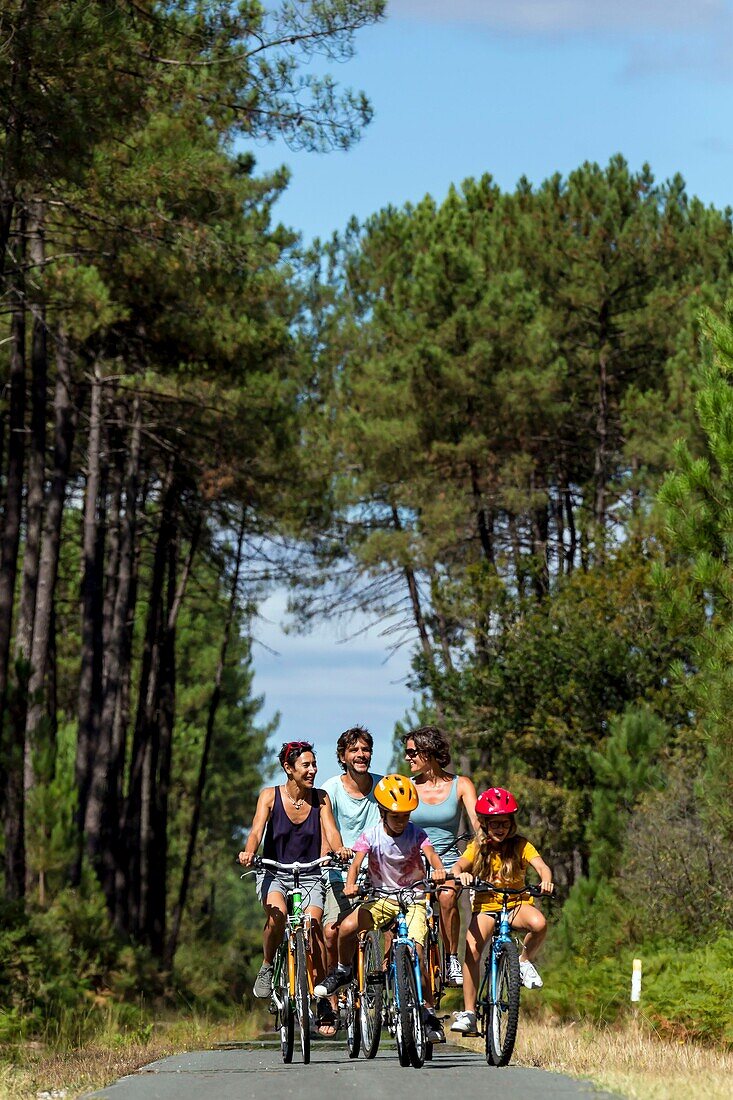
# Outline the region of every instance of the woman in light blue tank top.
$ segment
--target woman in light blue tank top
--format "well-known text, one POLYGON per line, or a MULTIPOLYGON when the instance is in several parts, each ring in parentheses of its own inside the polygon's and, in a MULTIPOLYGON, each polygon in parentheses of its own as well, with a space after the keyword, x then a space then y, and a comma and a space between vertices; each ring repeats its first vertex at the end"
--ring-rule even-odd
MULTIPOLYGON (((475 814, 476 792, 473 782, 467 777, 456 775, 446 770, 450 757, 450 746, 445 736, 436 726, 424 726, 410 732, 403 737, 405 753, 420 800, 419 806, 411 813, 411 822, 424 829, 448 871, 461 855, 456 839, 460 832, 461 820, 464 815, 469 829, 478 832, 478 823, 475 814)), ((460 888, 449 882, 437 892, 441 909, 441 926, 446 954, 446 985, 462 985, 462 970, 457 952, 460 933, 460 915, 458 907, 460 888)))

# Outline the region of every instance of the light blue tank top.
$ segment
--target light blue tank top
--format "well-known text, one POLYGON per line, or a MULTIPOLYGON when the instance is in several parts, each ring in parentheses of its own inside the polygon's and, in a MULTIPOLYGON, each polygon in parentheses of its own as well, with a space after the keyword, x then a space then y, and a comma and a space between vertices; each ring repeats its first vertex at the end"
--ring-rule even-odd
MULTIPOLYGON (((448 796, 440 803, 432 805, 420 800, 419 805, 411 814, 410 819, 413 823, 426 831, 431 843, 447 869, 459 858, 460 854, 456 846, 455 839, 459 832, 462 808, 457 791, 458 775, 453 779, 448 796)), ((417 787, 418 793, 421 787, 418 783, 417 787)))

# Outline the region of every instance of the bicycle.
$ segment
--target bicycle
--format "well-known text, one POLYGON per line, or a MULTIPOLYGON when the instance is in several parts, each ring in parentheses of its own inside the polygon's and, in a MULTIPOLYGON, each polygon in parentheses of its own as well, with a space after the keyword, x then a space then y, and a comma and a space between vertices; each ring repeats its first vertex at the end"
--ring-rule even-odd
POLYGON ((378 932, 374 929, 360 933, 352 968, 353 978, 344 992, 345 1023, 349 1058, 358 1058, 360 1051, 369 1060, 377 1056, 381 1038, 384 976, 382 951, 378 932))
MULTIPOLYGON (((425 946, 426 960, 426 970, 431 998, 437 1016, 446 986, 445 946, 441 926, 440 904, 437 897, 438 886, 429 879, 425 879, 428 884, 426 891, 426 907, 427 933, 425 946)), ((437 853, 441 857, 460 841, 472 839, 473 833, 463 832, 450 842, 450 846, 437 853)), ((426 1051, 426 1060, 432 1060, 433 1042, 428 1040, 426 1051)), ((445 882, 453 880, 455 876, 448 874, 445 882)))
POLYGON ((358 989, 361 1042, 367 1057, 375 1057, 379 1044, 382 1020, 386 1021, 389 1032, 395 1038, 400 1066, 421 1068, 426 1060, 427 1038, 422 1014, 424 1001, 420 963, 415 942, 408 933, 406 911, 416 901, 416 891, 428 885, 425 881, 419 881, 406 888, 392 889, 370 887, 356 895, 360 897, 382 897, 395 899, 400 909, 388 927, 393 933, 384 970, 376 931, 365 933, 361 974, 348 988, 358 989))
MULTIPOLYGON (((311 862, 286 864, 260 857, 256 858, 253 865, 255 871, 265 867, 293 875, 293 885, 287 892, 287 916, 283 939, 276 951, 273 966, 272 1004, 276 1018, 275 1028, 280 1030, 283 1063, 290 1064, 293 1060, 296 1019, 298 1024, 303 1064, 310 1063, 310 1001, 313 990, 312 963, 310 940, 311 919, 305 908, 300 880, 301 873, 331 862, 331 856, 325 856, 311 862)), ((247 871, 241 877, 245 877, 254 871, 247 871)))
POLYGON ((529 895, 536 898, 543 896, 540 887, 527 884, 519 890, 476 880, 471 885, 477 893, 492 892, 501 897, 502 909, 495 914, 494 929, 490 941, 476 1003, 476 1018, 479 1035, 484 1037, 487 1064, 494 1066, 506 1066, 510 1061, 515 1044, 518 1026, 521 984, 519 950, 511 933, 509 897, 519 895, 529 895))

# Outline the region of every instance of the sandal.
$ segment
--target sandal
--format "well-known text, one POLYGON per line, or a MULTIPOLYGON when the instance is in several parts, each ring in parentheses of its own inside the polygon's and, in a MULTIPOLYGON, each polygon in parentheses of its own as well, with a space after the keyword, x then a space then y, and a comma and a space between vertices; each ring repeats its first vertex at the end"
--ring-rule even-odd
POLYGON ((320 1038, 333 1038, 339 1029, 339 1020, 327 998, 320 998, 317 1003, 316 1010, 316 1015, 317 1032, 320 1038))

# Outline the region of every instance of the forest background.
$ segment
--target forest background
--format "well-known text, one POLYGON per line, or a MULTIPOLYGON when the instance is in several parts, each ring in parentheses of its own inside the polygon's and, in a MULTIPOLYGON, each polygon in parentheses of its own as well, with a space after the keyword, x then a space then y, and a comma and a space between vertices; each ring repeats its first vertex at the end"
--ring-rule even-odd
POLYGON ((661 1029, 731 1045, 731 1007, 731 706, 733 473, 732 217, 689 196, 681 177, 659 185, 648 168, 633 172, 621 157, 507 192, 487 177, 465 181, 445 198, 386 209, 307 249, 271 216, 288 174, 258 175, 248 143, 278 135, 307 150, 348 149, 371 118, 368 100, 307 69, 313 53, 348 59, 357 30, 383 17, 382 0, 327 0, 321 4, 113 3, 17 0, 0 8, 0 272, 2 303, 0 694, 4 892, 0 938, 0 1040, 91 1034, 112 1016, 123 1026, 139 1026, 142 1001, 225 1008, 248 997, 259 937, 253 894, 240 884, 230 859, 267 771, 267 726, 251 681, 251 617, 272 583, 290 583, 293 612, 302 626, 356 609, 400 624, 416 638, 412 677, 417 709, 402 722, 436 720, 449 732, 461 770, 517 791, 526 829, 551 864, 560 887, 544 1002, 564 1018, 612 1019, 624 1009, 632 954, 646 958, 645 1010, 661 1029))

